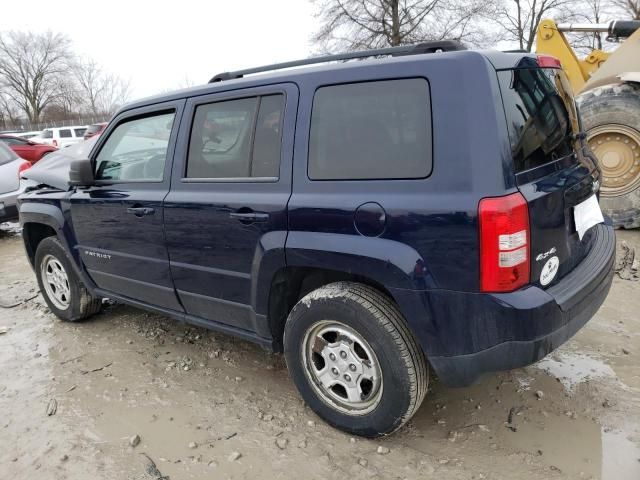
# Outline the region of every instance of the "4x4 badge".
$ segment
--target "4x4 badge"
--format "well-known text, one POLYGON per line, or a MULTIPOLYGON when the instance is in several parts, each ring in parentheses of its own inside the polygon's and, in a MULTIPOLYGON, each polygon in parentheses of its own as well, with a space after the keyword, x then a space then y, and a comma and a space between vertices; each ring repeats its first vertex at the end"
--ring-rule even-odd
POLYGON ((540 254, 536 256, 536 261, 540 261, 545 259, 551 255, 555 254, 556 253, 556 249, 557 248, 553 247, 551 249, 546 252, 540 254))

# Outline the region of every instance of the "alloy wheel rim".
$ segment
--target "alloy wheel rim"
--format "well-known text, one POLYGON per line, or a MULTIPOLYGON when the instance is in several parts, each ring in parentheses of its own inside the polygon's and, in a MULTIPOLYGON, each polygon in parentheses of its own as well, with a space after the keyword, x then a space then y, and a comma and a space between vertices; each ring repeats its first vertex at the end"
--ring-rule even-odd
POLYGON ((57 258, 52 255, 46 255, 41 264, 41 276, 45 291, 49 300, 53 303, 55 307, 61 310, 66 310, 70 304, 70 290, 68 276, 62 264, 57 258))
POLYGON ((640 186, 640 131, 626 125, 608 124, 595 127, 588 132, 588 142, 589 146, 598 159, 602 172, 602 183, 601 194, 605 197, 614 197, 624 195, 634 190, 640 186))
POLYGON ((380 363, 368 342, 352 328, 340 322, 325 320, 315 324, 307 331, 303 343, 303 354, 305 373, 313 388, 324 402, 343 413, 351 415, 363 415, 375 409, 380 402, 383 384, 380 363))

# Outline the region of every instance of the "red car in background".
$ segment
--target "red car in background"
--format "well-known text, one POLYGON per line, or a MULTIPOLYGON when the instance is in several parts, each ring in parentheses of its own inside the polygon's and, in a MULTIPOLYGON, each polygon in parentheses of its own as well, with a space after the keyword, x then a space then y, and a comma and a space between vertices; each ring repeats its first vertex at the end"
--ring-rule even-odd
POLYGON ((20 157, 33 163, 37 162, 45 155, 57 150, 57 147, 44 144, 39 144, 23 138, 9 135, 0 135, 0 141, 4 143, 8 146, 20 157))
POLYGON ((90 125, 87 129, 84 134, 84 140, 86 140, 96 135, 98 135, 102 133, 102 132, 108 124, 107 122, 102 122, 104 123, 99 123, 90 125))

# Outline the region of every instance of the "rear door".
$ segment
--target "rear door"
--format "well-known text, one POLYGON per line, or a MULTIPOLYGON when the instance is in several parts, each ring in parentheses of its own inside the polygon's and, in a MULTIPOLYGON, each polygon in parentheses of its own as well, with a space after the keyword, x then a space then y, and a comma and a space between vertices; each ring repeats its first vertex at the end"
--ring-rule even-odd
POLYGON ((594 196, 598 189, 600 172, 580 134, 581 128, 570 86, 561 68, 539 68, 528 58, 523 68, 497 71, 503 99, 512 151, 513 163, 518 188, 528 202, 531 233, 531 282, 545 287, 556 282, 575 267, 590 250, 593 237, 593 227, 580 239, 574 219, 576 206, 594 196))
POLYGON ((184 99, 128 111, 116 118, 105 135, 97 144, 92 153, 96 181, 94 186, 77 189, 70 198, 72 220, 80 257, 93 281, 103 290, 156 306, 178 311, 182 310, 173 288, 163 226, 163 201, 169 190, 171 165, 176 137, 184 99))
POLYGON ((256 306, 257 289, 265 287, 258 274, 270 280, 274 272, 285 265, 284 248, 287 231, 287 205, 291 192, 291 166, 298 91, 294 84, 287 83, 197 97, 187 101, 184 118, 176 153, 171 190, 165 201, 164 220, 168 250, 175 287, 185 311, 193 316, 270 336, 266 323, 262 320, 266 314, 266 306, 256 306))

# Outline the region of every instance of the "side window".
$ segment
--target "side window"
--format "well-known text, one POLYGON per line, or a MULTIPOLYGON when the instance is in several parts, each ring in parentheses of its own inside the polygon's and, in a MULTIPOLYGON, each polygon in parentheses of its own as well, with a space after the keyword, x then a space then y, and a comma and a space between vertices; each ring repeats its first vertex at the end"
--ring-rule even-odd
POLYGON ((279 177, 282 121, 284 104, 284 94, 266 96, 224 101, 198 106, 195 112, 191 133, 187 163, 187 178, 223 179, 230 178, 279 177))
POLYGON ((126 121, 115 128, 96 157, 96 179, 125 182, 163 181, 169 139, 176 112, 164 113, 126 121))
POLYGON ((416 78, 336 85, 318 88, 314 96, 309 145, 308 174, 312 180, 347 180, 424 178, 430 174, 432 166, 432 137, 429 86, 425 79, 416 78))
POLYGON ((71 138, 72 136, 71 130, 69 129, 60 129, 59 132, 59 137, 62 138, 71 138))
POLYGON ((84 134, 86 130, 86 128, 77 128, 73 130, 75 131, 74 132, 76 137, 83 137, 84 134))

